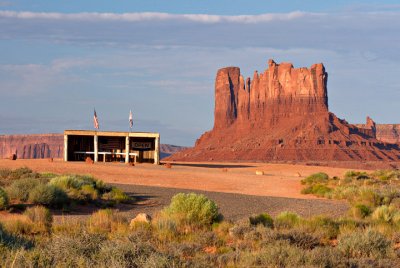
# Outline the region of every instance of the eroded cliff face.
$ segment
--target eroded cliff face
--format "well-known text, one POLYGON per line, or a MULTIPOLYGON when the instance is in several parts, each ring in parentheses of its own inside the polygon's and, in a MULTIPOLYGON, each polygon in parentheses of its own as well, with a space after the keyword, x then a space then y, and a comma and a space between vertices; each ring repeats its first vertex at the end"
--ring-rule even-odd
POLYGON ((400 143, 400 124, 378 124, 376 128, 376 133, 377 139, 383 141, 383 142, 394 143, 400 143))
POLYGON ((291 63, 276 64, 273 60, 269 60, 267 69, 262 73, 255 72, 252 79, 242 77, 239 67, 226 67, 217 71, 215 86, 215 98, 214 129, 203 134, 197 141, 195 147, 173 155, 169 160, 206 161, 214 160, 221 161, 242 161, 298 160, 302 161, 313 160, 385 160, 396 161, 400 160, 400 150, 399 145, 382 142, 376 139, 377 127, 374 121, 368 117, 366 124, 362 126, 352 125, 330 113, 328 107, 327 81, 328 76, 322 63, 315 64, 308 68, 294 68, 291 63))
POLYGON ((0 135, 0 158, 8 158, 11 154, 16 154, 19 159, 46 158, 62 158, 63 150, 63 134, 31 134, 29 135, 0 135))
POLYGON ((260 74, 256 70, 252 80, 243 78, 238 67, 229 67, 221 69, 217 72, 215 87, 215 112, 214 129, 223 129, 235 124, 243 128, 247 128, 251 126, 264 128, 268 128, 278 123, 279 120, 295 116, 309 114, 318 114, 322 113, 327 114, 328 110, 328 102, 326 85, 328 76, 323 65, 324 64, 314 64, 310 69, 304 68, 295 69, 291 63, 276 64, 273 60, 269 60, 267 70, 260 74))

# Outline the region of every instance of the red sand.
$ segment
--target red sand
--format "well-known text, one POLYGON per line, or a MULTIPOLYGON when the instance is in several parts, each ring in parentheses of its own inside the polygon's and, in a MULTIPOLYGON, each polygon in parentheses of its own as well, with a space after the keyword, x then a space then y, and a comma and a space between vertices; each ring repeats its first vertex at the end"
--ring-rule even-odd
POLYGON ((231 164, 219 164, 222 166, 214 166, 218 163, 185 163, 181 165, 173 163, 171 168, 149 164, 140 164, 133 167, 118 163, 104 163, 88 164, 80 162, 65 162, 57 159, 50 163, 47 159, 34 160, 26 159, 13 161, 4 159, 0 161, 0 168, 16 168, 26 166, 37 172, 50 172, 60 174, 90 174, 97 178, 109 183, 132 184, 151 186, 201 190, 219 192, 236 193, 263 196, 269 196, 311 199, 316 197, 300 194, 302 187, 300 180, 304 177, 317 172, 325 172, 331 176, 343 176, 347 169, 330 167, 281 164, 251 163, 231 164), (265 175, 256 175, 256 171, 263 171, 265 175), (195 165, 203 165, 208 167, 200 167, 195 165), (227 170, 223 170, 223 165, 227 170))

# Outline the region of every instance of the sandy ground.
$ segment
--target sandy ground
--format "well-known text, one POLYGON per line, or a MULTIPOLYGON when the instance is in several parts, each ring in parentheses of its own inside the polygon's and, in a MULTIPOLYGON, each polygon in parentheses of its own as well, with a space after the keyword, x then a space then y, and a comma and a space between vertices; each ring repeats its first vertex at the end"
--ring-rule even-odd
POLYGON ((0 162, 0 168, 16 168, 26 166, 37 172, 50 172, 60 174, 90 174, 108 183, 125 184, 199 190, 214 192, 233 193, 260 196, 285 197, 303 199, 316 199, 312 196, 300 194, 302 187, 300 180, 304 177, 317 172, 325 172, 331 176, 342 176, 348 169, 328 167, 284 164, 246 163, 237 164, 215 163, 173 163, 171 168, 149 164, 139 164, 135 166, 129 166, 122 163, 104 163, 88 164, 81 162, 64 162, 60 160, 50 161, 46 159, 35 160, 27 159, 21 159, 14 161, 3 158, 0 162), (265 175, 256 175, 256 171, 263 171, 265 175))

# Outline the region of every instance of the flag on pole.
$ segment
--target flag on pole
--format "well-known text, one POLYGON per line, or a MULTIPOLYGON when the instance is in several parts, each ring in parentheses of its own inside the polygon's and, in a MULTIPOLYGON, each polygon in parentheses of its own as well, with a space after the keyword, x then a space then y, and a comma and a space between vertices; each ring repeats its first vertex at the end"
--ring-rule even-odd
POLYGON ((133 124, 133 120, 132 111, 130 110, 129 117, 129 121, 130 127, 132 130, 133 124))
POLYGON ((95 108, 94 111, 94 127, 95 129, 99 129, 99 124, 97 114, 95 108))

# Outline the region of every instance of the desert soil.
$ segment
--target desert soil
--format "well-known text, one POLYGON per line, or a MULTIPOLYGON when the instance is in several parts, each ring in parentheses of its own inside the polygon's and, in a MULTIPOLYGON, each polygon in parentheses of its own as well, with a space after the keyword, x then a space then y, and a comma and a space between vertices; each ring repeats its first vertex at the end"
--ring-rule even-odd
MULTIPOLYGON (((58 159, 51 162, 46 159, 37 160, 13 160, 0 160, 0 168, 9 168, 28 167, 37 172, 50 172, 60 174, 90 174, 108 183, 117 185, 139 201, 134 205, 121 206, 118 208, 132 218, 136 213, 145 212, 153 215, 163 207, 167 205, 174 194, 181 192, 193 192, 202 193, 215 200, 225 218, 235 220, 257 213, 265 212, 275 215, 282 211, 288 210, 296 212, 303 216, 307 216, 319 214, 343 215, 349 207, 345 202, 330 200, 319 199, 310 195, 302 195, 300 192, 303 187, 300 182, 302 178, 316 172, 325 172, 331 176, 342 176, 348 169, 317 166, 296 165, 288 164, 245 163, 237 164, 215 163, 173 163, 171 168, 149 164, 139 164, 135 166, 130 166, 120 163, 104 163, 88 164, 80 162, 64 162, 58 159), (262 171, 265 175, 256 175, 256 171, 262 171)), ((84 216, 90 213, 79 213, 79 216, 84 216)))
POLYGON ((50 162, 46 159, 35 160, 23 159, 15 161, 4 159, 0 161, 0 168, 16 168, 26 166, 37 172, 50 172, 60 174, 89 174, 108 183, 127 184, 199 190, 215 192, 234 193, 261 196, 269 196, 308 199, 316 199, 312 196, 300 194, 302 187, 300 182, 302 178, 317 172, 325 172, 331 176, 342 176, 348 169, 328 167, 284 164, 249 163, 234 164, 218 163, 173 163, 171 168, 167 168, 163 165, 141 164, 134 166, 129 166, 122 163, 104 163, 88 164, 81 162, 65 162, 58 160, 50 162), (262 171, 265 175, 256 175, 256 171, 262 171))

